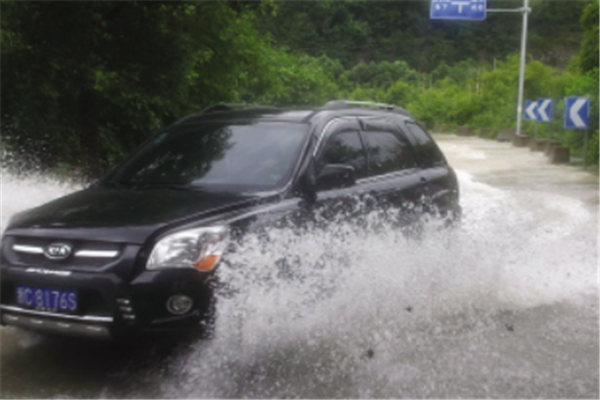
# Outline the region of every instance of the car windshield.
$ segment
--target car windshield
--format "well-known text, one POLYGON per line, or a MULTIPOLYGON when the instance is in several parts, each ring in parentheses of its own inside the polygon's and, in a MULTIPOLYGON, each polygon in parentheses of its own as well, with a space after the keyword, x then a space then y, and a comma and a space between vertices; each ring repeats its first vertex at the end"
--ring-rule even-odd
POLYGON ((300 124, 273 122, 242 124, 207 123, 174 128, 170 131, 163 132, 148 142, 103 180, 103 184, 125 187, 167 187, 242 192, 268 190, 275 189, 285 184, 290 177, 307 135, 307 126, 300 124))

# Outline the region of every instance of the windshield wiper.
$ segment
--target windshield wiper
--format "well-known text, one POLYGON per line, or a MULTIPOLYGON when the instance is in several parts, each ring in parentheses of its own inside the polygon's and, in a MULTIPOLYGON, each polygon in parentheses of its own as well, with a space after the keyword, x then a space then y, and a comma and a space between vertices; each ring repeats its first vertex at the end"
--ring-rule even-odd
POLYGON ((114 189, 125 189, 129 187, 125 184, 120 182, 114 181, 105 181, 103 182, 99 182, 98 185, 102 187, 108 187, 114 189))
POLYGON ((102 182, 102 185, 108 187, 115 189, 143 190, 163 189, 172 190, 184 190, 203 191, 207 191, 207 188, 197 185, 184 184, 168 183, 160 183, 142 182, 138 183, 132 182, 128 182, 111 181, 107 182, 102 182))
POLYGON ((187 184, 182 184, 160 183, 131 183, 133 184, 127 185, 130 189, 137 190, 167 189, 168 190, 186 190, 201 191, 206 189, 199 186, 187 184))

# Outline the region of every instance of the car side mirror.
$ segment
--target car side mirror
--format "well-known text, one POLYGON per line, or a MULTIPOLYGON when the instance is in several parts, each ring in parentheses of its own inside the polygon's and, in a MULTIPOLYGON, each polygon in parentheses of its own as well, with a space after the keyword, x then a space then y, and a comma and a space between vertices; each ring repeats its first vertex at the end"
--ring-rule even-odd
POLYGON ((317 190, 325 190, 336 189, 354 186, 356 183, 355 172, 354 167, 344 164, 326 164, 317 176, 317 190))

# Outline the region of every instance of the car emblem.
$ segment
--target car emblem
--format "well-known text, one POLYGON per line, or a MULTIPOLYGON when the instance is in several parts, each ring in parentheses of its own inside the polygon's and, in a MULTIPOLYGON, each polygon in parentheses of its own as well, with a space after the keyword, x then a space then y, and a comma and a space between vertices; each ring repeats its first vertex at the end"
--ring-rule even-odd
POLYGON ((62 243, 53 243, 45 247, 44 251, 44 255, 48 258, 54 260, 63 260, 67 258, 71 254, 72 250, 72 246, 68 244, 62 243))

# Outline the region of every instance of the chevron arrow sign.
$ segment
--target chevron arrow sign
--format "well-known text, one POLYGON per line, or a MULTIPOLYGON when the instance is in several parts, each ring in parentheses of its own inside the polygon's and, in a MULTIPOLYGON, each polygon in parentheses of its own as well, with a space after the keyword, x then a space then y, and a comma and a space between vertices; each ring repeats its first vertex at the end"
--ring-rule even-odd
POLYGON ((536 110, 538 105, 538 101, 526 101, 525 104, 524 120, 529 120, 536 121, 537 119, 536 110))
POLYGON ((589 126, 589 99, 586 97, 565 97, 565 123, 564 127, 567 129, 587 129, 589 126))
POLYGON ((537 122, 551 122, 552 118, 553 104, 553 99, 538 99, 537 116, 537 122))

